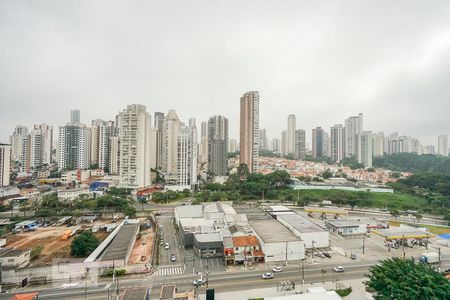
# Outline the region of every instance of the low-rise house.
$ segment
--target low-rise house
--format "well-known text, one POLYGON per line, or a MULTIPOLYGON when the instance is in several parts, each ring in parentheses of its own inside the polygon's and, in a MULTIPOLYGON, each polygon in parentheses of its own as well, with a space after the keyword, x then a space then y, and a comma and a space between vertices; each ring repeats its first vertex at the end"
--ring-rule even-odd
POLYGON ((258 240, 256 236, 238 236, 232 237, 234 260, 234 264, 238 264, 248 262, 264 262, 264 254, 262 250, 258 240))
POLYGON ((0 251, 0 265, 4 268, 22 268, 27 266, 30 262, 30 255, 31 251, 29 250, 19 250, 11 248, 1 248, 0 251))

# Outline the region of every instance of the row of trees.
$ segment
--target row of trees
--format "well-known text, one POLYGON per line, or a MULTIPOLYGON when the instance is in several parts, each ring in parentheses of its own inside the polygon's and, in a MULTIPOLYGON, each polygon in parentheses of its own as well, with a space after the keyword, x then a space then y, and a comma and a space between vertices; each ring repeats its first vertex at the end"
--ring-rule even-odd
POLYGON ((85 195, 82 195, 73 201, 64 201, 58 198, 57 193, 53 193, 45 195, 42 197, 41 201, 37 201, 33 203, 27 208, 35 210, 35 215, 39 217, 48 217, 62 215, 72 215, 76 217, 82 215, 82 211, 85 209, 95 212, 100 212, 104 210, 112 210, 116 212, 123 212, 125 215, 132 216, 136 215, 136 210, 131 203, 126 197, 132 192, 127 189, 112 188, 108 192, 101 196, 89 197, 85 195))

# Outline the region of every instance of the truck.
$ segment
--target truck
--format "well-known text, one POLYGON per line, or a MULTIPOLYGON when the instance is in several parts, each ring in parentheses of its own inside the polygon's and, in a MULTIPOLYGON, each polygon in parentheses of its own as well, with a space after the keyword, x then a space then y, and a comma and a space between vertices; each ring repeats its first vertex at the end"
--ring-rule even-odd
POLYGON ((428 264, 434 264, 439 263, 439 254, 435 252, 428 252, 430 253, 425 253, 420 256, 419 260, 421 263, 428 264))

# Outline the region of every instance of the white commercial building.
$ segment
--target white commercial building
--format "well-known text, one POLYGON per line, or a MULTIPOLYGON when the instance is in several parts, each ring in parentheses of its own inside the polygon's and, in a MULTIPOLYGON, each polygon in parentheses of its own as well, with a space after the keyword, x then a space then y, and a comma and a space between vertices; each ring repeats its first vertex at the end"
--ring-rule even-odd
POLYGON ((151 118, 144 105, 133 104, 128 106, 125 110, 118 115, 119 122, 120 150, 120 186, 134 188, 149 186, 151 185, 151 167, 150 138, 151 118))
POLYGON ((329 232, 296 213, 292 212, 293 213, 277 215, 277 220, 286 227, 290 230, 298 237, 303 240, 307 249, 318 248, 322 248, 329 247, 330 239, 329 232))
POLYGON ((3 144, 0 143, 0 187, 7 186, 9 186, 10 182, 10 173, 11 151, 11 145, 3 144))
POLYGON ((360 235, 368 233, 368 227, 373 226, 373 222, 371 222, 367 219, 357 220, 359 219, 343 219, 339 220, 326 220, 325 223, 326 226, 330 231, 340 235, 346 236, 351 235, 360 235))
POLYGON ((256 221, 251 221, 250 224, 254 231, 260 243, 262 250, 265 253, 265 262, 278 262, 299 261, 305 258, 305 243, 277 220, 258 220, 256 221))

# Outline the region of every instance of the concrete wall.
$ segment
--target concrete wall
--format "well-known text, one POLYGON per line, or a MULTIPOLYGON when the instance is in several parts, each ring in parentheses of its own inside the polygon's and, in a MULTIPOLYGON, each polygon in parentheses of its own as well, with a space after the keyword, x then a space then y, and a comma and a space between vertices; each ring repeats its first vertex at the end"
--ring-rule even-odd
MULTIPOLYGON (((261 243, 262 249, 265 254, 265 262, 284 262, 286 259, 286 242, 278 242, 276 243, 269 243, 267 244, 261 243)), ((287 261, 299 261, 305 258, 305 250, 303 241, 291 241, 287 243, 287 261)))

